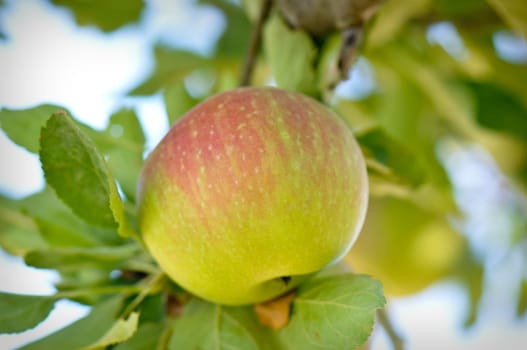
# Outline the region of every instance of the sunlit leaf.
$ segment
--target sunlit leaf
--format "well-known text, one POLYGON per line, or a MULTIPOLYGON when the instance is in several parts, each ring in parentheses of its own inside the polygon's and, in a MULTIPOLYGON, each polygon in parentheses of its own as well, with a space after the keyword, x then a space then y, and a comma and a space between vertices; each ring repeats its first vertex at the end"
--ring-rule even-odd
POLYGON ((509 26, 526 40, 527 40, 527 6, 525 6, 525 2, 521 0, 486 0, 495 10, 498 14, 509 26))
POLYGON ((102 0, 93 0, 88 2, 81 0, 51 0, 55 5, 67 7, 72 12, 78 25, 85 26, 93 24, 105 32, 111 32, 127 24, 139 21, 144 5, 144 0, 114 0, 110 1, 102 0))
POLYGON ((264 29, 264 51, 276 82, 279 87, 290 90, 295 90, 307 94, 316 94, 315 66, 316 49, 311 39, 305 32, 299 31, 294 31, 288 28, 284 22, 279 16, 275 15, 270 18, 264 29))
POLYGON ((135 333, 131 338, 124 342, 117 345, 114 349, 117 350, 148 350, 157 349, 157 345, 161 339, 162 333, 164 326, 162 323, 145 323, 139 327, 135 333))
POLYGON ((382 286, 379 282, 365 276, 348 274, 321 278, 311 280, 299 287, 297 295, 293 303, 292 315, 289 323, 281 332, 283 341, 293 349, 356 349, 365 343, 373 329, 376 310, 383 307, 386 301, 383 295, 382 286))
POLYGON ((82 350, 91 350, 104 349, 108 346, 125 341, 131 338, 134 333, 136 332, 138 324, 139 314, 135 312, 129 315, 127 319, 118 319, 106 333, 98 340, 92 344, 89 345, 82 348, 82 350))
POLYGON ((432 2, 428 0, 404 0, 402 1, 386 1, 380 8, 374 24, 367 35, 367 49, 376 48, 381 47, 398 35, 407 22, 426 13, 432 2))
POLYGON ((130 92, 131 95, 150 95, 155 93, 164 87, 172 83, 180 81, 190 72, 206 63, 207 59, 196 54, 187 51, 170 49, 159 44, 154 51, 156 66, 151 76, 141 83, 130 92))
POLYGON ((54 299, 48 296, 42 296, 22 295, 0 292, 0 333, 7 333, 20 332, 34 327, 46 318, 53 308, 55 301, 54 299))

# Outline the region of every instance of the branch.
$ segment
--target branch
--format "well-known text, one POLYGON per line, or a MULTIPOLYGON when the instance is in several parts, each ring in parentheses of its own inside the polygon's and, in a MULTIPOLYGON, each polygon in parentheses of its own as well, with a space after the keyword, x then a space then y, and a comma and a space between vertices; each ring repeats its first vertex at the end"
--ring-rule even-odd
POLYGON ((258 19, 252 32, 251 35, 249 46, 245 59, 240 78, 240 86, 246 86, 250 85, 251 76, 254 69, 255 60, 259 50, 261 41, 263 26, 267 19, 269 15, 271 7, 272 0, 263 0, 258 19))
POLYGON ((398 335, 393 326, 389 318, 386 310, 381 309, 377 311, 377 315, 379 322, 386 332, 393 346, 393 350, 404 350, 404 342, 402 338, 398 335))

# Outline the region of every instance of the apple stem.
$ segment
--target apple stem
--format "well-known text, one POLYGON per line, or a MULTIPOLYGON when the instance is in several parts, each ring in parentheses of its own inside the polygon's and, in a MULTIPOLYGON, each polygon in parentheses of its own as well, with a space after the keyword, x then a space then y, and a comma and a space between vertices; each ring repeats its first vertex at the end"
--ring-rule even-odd
POLYGON ((380 324, 383 327, 391 342, 394 350, 404 350, 404 342, 400 335, 396 331, 389 317, 388 312, 384 309, 379 309, 377 312, 377 317, 380 324))
POLYGON ((262 34, 263 26, 267 19, 269 15, 271 7, 272 0, 263 0, 258 19, 252 32, 248 49, 245 59, 241 74, 240 81, 240 86, 249 86, 251 82, 251 78, 254 68, 256 57, 258 53, 260 46, 262 34))

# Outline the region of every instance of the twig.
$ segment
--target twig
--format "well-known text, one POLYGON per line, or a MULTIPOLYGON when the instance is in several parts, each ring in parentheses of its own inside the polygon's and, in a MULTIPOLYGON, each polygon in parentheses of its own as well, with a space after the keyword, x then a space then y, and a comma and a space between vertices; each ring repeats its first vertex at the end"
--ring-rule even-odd
POLYGON ((393 345, 393 350, 404 350, 404 342, 402 338, 398 335, 393 326, 389 318, 386 310, 382 309, 377 311, 377 315, 379 322, 386 332, 390 340, 393 345))
POLYGON ((269 15, 271 7, 272 0, 263 0, 258 19, 252 32, 248 49, 245 59, 244 65, 241 72, 240 81, 240 86, 246 86, 250 85, 251 78, 255 63, 256 57, 258 53, 260 46, 262 34, 263 26, 267 19, 269 15))

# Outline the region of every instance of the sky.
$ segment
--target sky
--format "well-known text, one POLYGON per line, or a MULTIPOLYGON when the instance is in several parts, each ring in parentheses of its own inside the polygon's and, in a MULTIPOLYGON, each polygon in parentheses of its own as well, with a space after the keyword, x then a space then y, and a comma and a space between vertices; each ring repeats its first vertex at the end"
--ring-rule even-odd
MULTIPOLYGON (((206 54, 212 49, 211 44, 221 31, 225 24, 221 14, 209 7, 197 8, 187 1, 152 0, 139 26, 129 26, 108 35, 102 34, 95 28, 78 28, 67 11, 49 6, 45 1, 28 0, 24 1, 7 1, 8 6, 0 15, 0 23, 9 40, 0 43, 0 108, 21 109, 44 103, 53 103, 67 107, 76 118, 97 128, 105 127, 109 114, 123 106, 135 107, 147 134, 148 148, 152 148, 164 134, 168 127, 161 97, 131 98, 125 96, 126 92, 147 75, 154 66, 150 46, 158 40, 206 54)), ((415 296, 390 301, 388 308, 394 323, 402 334, 406 334, 408 349, 493 349, 497 348, 518 349, 518 344, 527 344, 527 322, 513 324, 507 312, 490 308, 492 315, 473 330, 465 332, 459 327, 466 305, 461 288, 453 283, 444 283, 432 287, 415 296)), ((0 192, 16 197, 21 197, 39 190, 44 184, 38 158, 15 145, 0 131, 0 192)), ((57 278, 52 272, 29 268, 20 260, 0 252, 0 290, 5 291, 32 294, 51 294, 54 290, 52 284, 57 278)), ((86 314, 88 308, 70 302, 62 301, 57 303, 49 318, 36 328, 24 333, 12 335, 0 335, 0 349, 10 349, 57 329, 86 314)), ((372 350, 389 349, 386 336, 377 328, 372 350)), ((369 80, 367 62, 361 60, 358 68, 369 80)), ((510 265, 496 267, 505 270, 515 266, 513 261, 510 265)), ((505 290, 499 300, 512 297, 505 290)), ((357 82, 349 81, 346 86, 353 87, 357 82)), ((466 159, 460 159, 461 164, 467 164, 466 159)))

